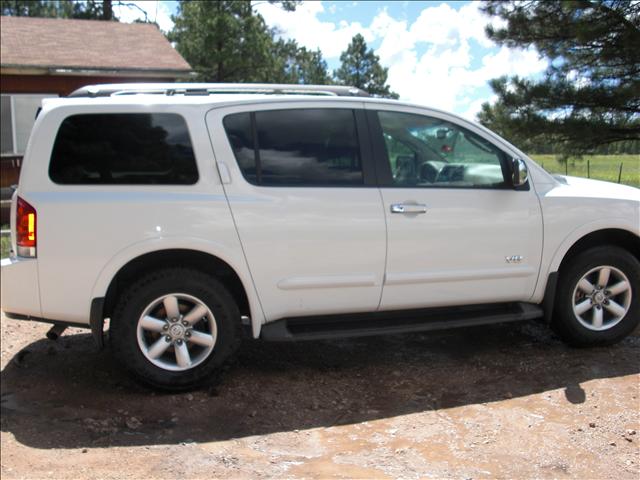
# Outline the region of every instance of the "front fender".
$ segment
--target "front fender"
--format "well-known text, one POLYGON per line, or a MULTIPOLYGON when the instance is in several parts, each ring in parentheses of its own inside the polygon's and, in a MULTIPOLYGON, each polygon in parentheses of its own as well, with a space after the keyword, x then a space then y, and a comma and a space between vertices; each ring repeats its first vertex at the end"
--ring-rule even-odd
POLYGON ((554 249, 549 248, 549 255, 543 255, 546 260, 543 265, 536 291, 532 299, 534 301, 541 301, 543 297, 549 275, 550 274, 559 270, 560 265, 568 252, 579 240, 592 233, 603 230, 615 229, 627 231, 637 236, 639 233, 636 225, 627 218, 621 217, 613 217, 615 218, 600 219, 581 225, 566 235, 560 244, 554 249), (543 268, 546 263, 547 267, 543 268))

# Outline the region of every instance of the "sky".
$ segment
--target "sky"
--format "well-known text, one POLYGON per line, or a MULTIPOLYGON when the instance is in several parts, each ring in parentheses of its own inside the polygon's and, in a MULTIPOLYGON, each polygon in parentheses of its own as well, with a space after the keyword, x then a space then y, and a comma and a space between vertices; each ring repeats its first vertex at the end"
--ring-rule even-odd
MULTIPOLYGON (((398 1, 388 2, 366 1, 306 1, 293 12, 287 12, 265 1, 255 1, 254 6, 270 27, 275 27, 282 38, 296 40, 299 45, 312 49, 320 49, 331 71, 338 67, 340 53, 346 49, 352 37, 358 33, 363 35, 368 45, 380 58, 381 64, 388 68, 388 83, 393 91, 397 92, 402 100, 453 112, 473 120, 484 101, 496 101, 487 82, 491 79, 504 75, 518 75, 524 77, 537 77, 546 69, 547 63, 534 49, 520 50, 497 46, 485 36, 484 29, 488 22, 499 25, 498 21, 485 16, 479 10, 480 2, 456 1, 398 1)), ((173 24, 170 17, 177 10, 177 1, 136 1, 140 9, 114 6, 114 13, 123 21, 131 21, 144 16, 140 10, 146 11, 149 19, 157 22, 163 31, 169 31, 173 24)))

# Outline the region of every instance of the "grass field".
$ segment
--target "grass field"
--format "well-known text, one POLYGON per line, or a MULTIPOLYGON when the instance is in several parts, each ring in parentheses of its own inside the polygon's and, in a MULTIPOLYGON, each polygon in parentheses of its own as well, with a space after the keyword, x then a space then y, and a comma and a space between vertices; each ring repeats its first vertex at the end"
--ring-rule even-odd
POLYGON ((10 238, 9 236, 5 236, 3 235, 0 239, 0 258, 5 258, 9 256, 10 246, 10 238))
MULTIPOLYGON (((640 187, 640 155, 592 155, 584 156, 582 160, 569 159, 566 166, 568 175, 595 179, 609 181, 617 183, 621 163, 622 165, 621 183, 637 187, 640 187)), ((553 173, 566 174, 565 165, 556 160, 556 155, 540 155, 532 154, 531 157, 548 171, 553 173)))
MULTIPOLYGON (((9 256, 10 246, 10 237, 6 235, 2 235, 0 238, 0 258, 5 258, 9 256)), ((2 224, 0 227, 1 230, 9 230, 9 224, 2 224)))

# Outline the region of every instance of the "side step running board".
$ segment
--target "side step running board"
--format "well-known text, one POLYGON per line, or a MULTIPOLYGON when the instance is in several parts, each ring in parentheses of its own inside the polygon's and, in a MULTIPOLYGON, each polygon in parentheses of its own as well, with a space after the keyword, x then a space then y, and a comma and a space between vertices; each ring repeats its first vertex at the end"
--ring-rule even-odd
POLYGON ((482 305, 385 312, 363 313, 308 317, 287 318, 264 325, 261 331, 261 339, 269 341, 313 340, 429 331, 535 319, 543 316, 543 309, 537 305, 525 303, 482 305))

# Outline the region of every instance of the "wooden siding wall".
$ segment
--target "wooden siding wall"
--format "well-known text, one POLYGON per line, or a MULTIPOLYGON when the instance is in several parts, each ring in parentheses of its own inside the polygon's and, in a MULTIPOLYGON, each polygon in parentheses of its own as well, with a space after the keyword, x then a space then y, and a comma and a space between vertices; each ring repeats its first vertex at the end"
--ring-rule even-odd
POLYGON ((1 93, 11 93, 15 94, 24 93, 40 93, 44 94, 49 93, 65 96, 77 89, 87 85, 105 83, 153 82, 164 82, 171 81, 174 79, 160 78, 144 78, 108 76, 36 75, 2 75, 0 78, 0 89, 1 93))

